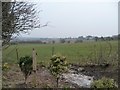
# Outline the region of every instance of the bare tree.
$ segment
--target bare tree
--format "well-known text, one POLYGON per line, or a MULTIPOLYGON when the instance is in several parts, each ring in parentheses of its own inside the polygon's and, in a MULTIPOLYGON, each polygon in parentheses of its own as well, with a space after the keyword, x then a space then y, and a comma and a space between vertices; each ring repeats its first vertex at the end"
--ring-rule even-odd
POLYGON ((41 24, 39 17, 39 10, 38 12, 35 8, 35 4, 28 2, 2 2, 2 34, 3 44, 2 44, 3 46, 8 44, 10 42, 11 38, 14 34, 18 35, 22 32, 23 33, 27 33, 34 28, 38 28, 42 27, 47 26, 48 23, 44 25, 41 24))

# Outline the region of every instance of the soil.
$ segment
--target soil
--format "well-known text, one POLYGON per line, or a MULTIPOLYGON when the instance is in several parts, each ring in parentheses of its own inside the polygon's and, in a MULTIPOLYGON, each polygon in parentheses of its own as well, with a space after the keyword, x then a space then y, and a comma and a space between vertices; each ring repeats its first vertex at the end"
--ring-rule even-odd
MULTIPOLYGON (((56 81, 55 77, 52 76, 48 69, 43 66, 38 66, 38 69, 35 75, 33 72, 28 78, 27 80, 27 84, 25 84, 25 81, 23 73, 21 72, 19 67, 16 65, 11 65, 11 68, 9 70, 5 71, 3 71, 3 75, 2 86, 4 88, 56 88, 56 81), (36 82, 35 80, 34 78, 36 78, 36 82)), ((59 85, 60 89, 62 87, 77 88, 78 86, 74 84, 67 82, 62 78, 59 80, 59 85)))
MULTIPOLYGON (((43 66, 38 66, 38 69, 35 76, 33 73, 29 76, 27 80, 27 84, 23 83, 25 82, 23 74, 20 70, 19 66, 17 65, 11 65, 9 70, 5 71, 3 71, 3 88, 47 88, 45 87, 51 88, 56 87, 56 81, 55 77, 53 77, 47 68, 43 66), (36 75, 36 81, 32 79, 35 78, 36 75)), ((95 78, 93 79, 99 79, 104 76, 106 77, 113 78, 117 83, 118 81, 118 71, 116 68, 114 71, 110 65, 106 67, 104 67, 97 65, 92 65, 82 66, 75 64, 74 65, 72 64, 70 68, 71 69, 77 70, 76 71, 76 73, 81 73, 85 75, 92 76, 95 78), (78 69, 78 68, 84 68, 79 70, 78 69)), ((75 88, 79 88, 79 86, 75 84, 68 82, 62 78, 61 78, 59 82, 59 87, 66 87, 75 88)))
POLYGON ((114 79, 117 83, 118 81, 118 68, 116 68, 109 64, 110 65, 105 64, 97 65, 98 64, 94 65, 89 65, 91 64, 83 66, 75 64, 70 65, 72 66, 72 69, 81 68, 82 66, 83 70, 79 71, 77 71, 77 73, 81 73, 85 75, 92 76, 93 76, 95 80, 100 79, 103 77, 106 77, 114 79))

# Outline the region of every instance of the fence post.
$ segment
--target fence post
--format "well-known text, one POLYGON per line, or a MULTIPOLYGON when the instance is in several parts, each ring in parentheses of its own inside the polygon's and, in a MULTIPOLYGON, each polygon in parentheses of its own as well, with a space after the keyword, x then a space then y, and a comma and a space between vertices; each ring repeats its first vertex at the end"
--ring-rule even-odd
POLYGON ((36 59, 36 53, 34 47, 33 49, 32 55, 33 57, 33 71, 36 72, 36 71, 37 67, 36 69, 37 64, 36 59))
POLYGON ((36 83, 37 85, 36 80, 36 73, 37 67, 36 54, 34 47, 32 52, 33 60, 33 84, 36 88, 36 83))
POLYGON ((52 48, 52 55, 54 55, 54 45, 52 48))
POLYGON ((18 49, 16 47, 16 50, 17 60, 17 62, 19 58, 18 53, 18 49))

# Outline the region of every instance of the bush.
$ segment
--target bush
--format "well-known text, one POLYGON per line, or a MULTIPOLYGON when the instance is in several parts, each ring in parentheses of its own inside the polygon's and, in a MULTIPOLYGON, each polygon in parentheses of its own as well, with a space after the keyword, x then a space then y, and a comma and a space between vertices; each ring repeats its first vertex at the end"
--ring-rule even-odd
POLYGON ((32 66, 32 57, 28 56, 23 56, 25 57, 21 57, 19 63, 20 68, 23 73, 25 77, 25 82, 26 84, 27 77, 31 74, 33 69, 32 66))
POLYGON ((8 63, 3 63, 2 70, 8 70, 10 67, 8 63))
POLYGON ((91 84, 91 87, 94 88, 117 88, 117 86, 114 80, 109 78, 103 77, 102 79, 96 80, 91 84))
POLYGON ((67 70, 66 58, 64 56, 54 55, 53 55, 51 59, 50 67, 49 68, 51 72, 56 78, 57 88, 58 86, 58 81, 60 77, 61 74, 67 70))

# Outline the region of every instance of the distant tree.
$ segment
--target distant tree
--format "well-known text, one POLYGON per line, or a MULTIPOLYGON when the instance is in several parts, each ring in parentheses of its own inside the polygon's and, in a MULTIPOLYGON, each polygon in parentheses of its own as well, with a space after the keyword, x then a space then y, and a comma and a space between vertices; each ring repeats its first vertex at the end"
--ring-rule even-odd
POLYGON ((66 42, 69 43, 70 43, 70 39, 69 41, 66 42))
POLYGON ((28 31, 32 30, 34 28, 38 28, 46 26, 48 24, 44 25, 41 25, 40 18, 39 20, 38 13, 39 13, 35 8, 35 4, 28 2, 2 2, 2 36, 3 42, 2 44, 3 46, 8 44, 10 41, 13 35, 16 35, 14 34, 19 35, 21 33, 28 33, 28 31))
POLYGON ((113 37, 112 35, 113 40, 118 40, 118 35, 114 35, 113 37))
POLYGON ((86 39, 89 40, 93 38, 93 37, 89 35, 90 36, 86 36, 86 39))
POLYGON ((65 39, 60 39, 60 43, 65 43, 65 39))
POLYGON ((111 36, 111 40, 114 40, 113 36, 112 38, 111 36))
POLYGON ((82 40, 76 39, 75 43, 82 43, 84 41, 82 40))
POLYGON ((71 39, 71 37, 68 37, 68 39, 71 39))
POLYGON ((56 42, 53 40, 52 43, 53 44, 56 42))
POLYGON ((93 38, 95 39, 96 43, 97 42, 99 38, 97 36, 93 38))
POLYGON ((105 40, 111 41, 111 37, 109 36, 105 38, 107 39, 105 40))
POLYGON ((99 38, 102 40, 100 41, 104 41, 104 37, 99 38))
POLYGON ((83 40, 85 38, 82 36, 80 36, 77 38, 83 40))
POLYGON ((38 43, 42 44, 42 41, 38 41, 38 43))
POLYGON ((44 42, 41 43, 46 44, 48 43, 44 41, 44 42))

